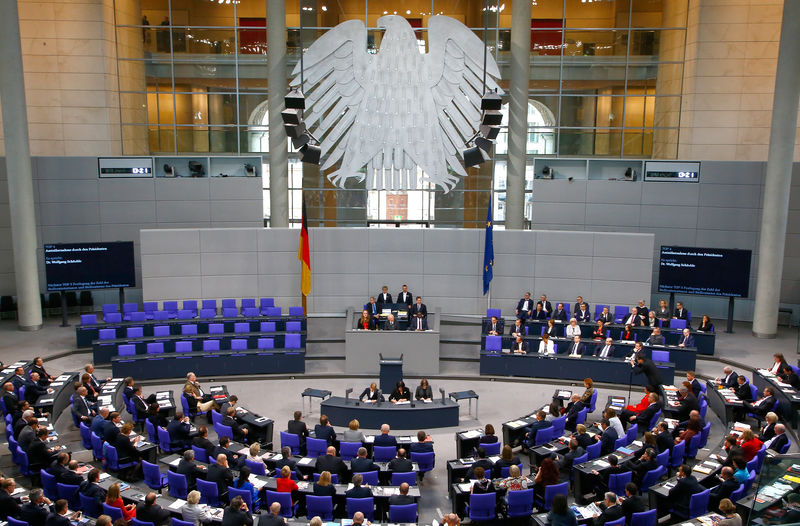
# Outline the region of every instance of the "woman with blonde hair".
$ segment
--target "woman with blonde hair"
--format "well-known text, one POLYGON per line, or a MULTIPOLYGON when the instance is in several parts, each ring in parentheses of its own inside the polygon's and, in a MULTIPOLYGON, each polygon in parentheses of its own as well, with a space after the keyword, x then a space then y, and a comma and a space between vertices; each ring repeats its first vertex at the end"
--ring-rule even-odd
POLYGON ((331 473, 328 471, 322 471, 317 482, 314 483, 313 488, 313 494, 316 496, 329 496, 334 497, 336 494, 336 490, 331 481, 331 473))
POLYGON ((501 480, 496 483, 496 488, 503 488, 509 491, 514 491, 527 489, 528 485, 528 478, 521 476, 520 470, 517 465, 512 465, 509 469, 509 477, 501 480))
POLYGON ((200 491, 194 490, 189 492, 186 499, 187 503, 181 508, 182 517, 184 521, 191 522, 196 526, 200 526, 211 523, 212 519, 205 506, 201 506, 199 503, 201 496, 200 491))
POLYGON ((363 443, 365 440, 364 432, 360 431, 360 422, 356 419, 354 419, 349 422, 348 430, 347 428, 343 433, 342 441, 347 442, 359 442, 363 443))
POLYGON ((720 501, 719 508, 720 512, 726 517, 715 523, 718 526, 742 526, 742 518, 736 511, 736 506, 729 498, 725 498, 720 501))
POLYGON ((246 458, 253 462, 262 462, 260 455, 260 445, 258 442, 254 442, 254 443, 250 445, 248 453, 246 458))

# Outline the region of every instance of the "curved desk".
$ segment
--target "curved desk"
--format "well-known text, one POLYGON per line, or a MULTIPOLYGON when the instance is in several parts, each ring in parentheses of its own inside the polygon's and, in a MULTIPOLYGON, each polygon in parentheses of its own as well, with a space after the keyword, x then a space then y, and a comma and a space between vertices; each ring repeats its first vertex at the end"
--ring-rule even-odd
MULTIPOLYGON (((593 381, 625 385, 644 385, 648 382, 643 374, 632 374, 632 366, 622 358, 570 357, 563 355, 541 355, 537 353, 522 355, 504 354, 481 351, 480 360, 480 374, 493 375, 533 377, 582 381, 589 376, 593 381)), ((657 362, 664 384, 668 385, 673 383, 675 364, 657 362)))
POLYGON ((342 397, 331 397, 321 403, 320 412, 326 414, 333 425, 347 427, 351 419, 357 419, 363 428, 378 429, 385 423, 396 429, 406 429, 411 430, 457 426, 459 419, 459 408, 458 404, 448 399, 443 402, 439 399, 430 403, 414 402, 413 406, 409 404, 397 405, 387 402, 376 404, 364 404, 355 399, 346 399, 342 397))

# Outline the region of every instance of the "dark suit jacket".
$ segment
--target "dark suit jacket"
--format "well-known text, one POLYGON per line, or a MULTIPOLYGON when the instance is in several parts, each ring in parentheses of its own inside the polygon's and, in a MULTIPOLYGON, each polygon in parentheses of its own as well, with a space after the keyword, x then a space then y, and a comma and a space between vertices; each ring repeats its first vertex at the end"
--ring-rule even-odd
POLYGON ((252 526, 254 521, 251 511, 238 510, 234 510, 229 506, 224 509, 221 526, 252 526))
POLYGON ((690 391, 683 400, 680 401, 680 406, 676 412, 676 418, 680 421, 688 420, 690 412, 693 410, 699 411, 700 408, 698 400, 694 393, 690 391))
POLYGON ((402 458, 393 458, 388 464, 388 470, 395 472, 408 472, 413 471, 413 464, 410 459, 402 458))
POLYGON ((369 458, 360 458, 356 457, 351 462, 351 471, 354 473, 358 472, 359 473, 374 471, 378 471, 379 467, 369 458))
POLYGON ((159 504, 148 505, 145 503, 138 503, 136 510, 136 519, 145 522, 152 522, 155 526, 159 526, 165 523, 170 519, 171 515, 169 511, 162 508, 159 504))
POLYGON ((38 384, 28 380, 25 385, 25 394, 24 398, 32 405, 43 395, 47 394, 47 388, 38 384))
POLYGON ((510 326, 509 333, 507 334, 513 335, 519 332, 521 334, 524 336, 528 334, 528 330, 527 329, 524 325, 516 326, 516 324, 510 326))
POLYGON ((45 526, 70 526, 71 523, 68 517, 51 512, 49 513, 45 522, 45 526))
POLYGON ((552 427, 552 423, 548 421, 544 420, 536 420, 527 427, 527 432, 529 436, 528 440, 533 444, 538 430, 547 428, 552 427))
POLYGON ((359 396, 359 400, 365 400, 365 399, 373 401, 378 401, 381 397, 378 389, 371 393, 369 387, 366 387, 359 396))
POLYGON ((23 376, 19 376, 15 374, 9 381, 11 382, 14 387, 14 389, 18 391, 20 387, 25 386, 29 383, 32 383, 28 377, 23 374, 23 376))
POLYGON ((188 462, 184 459, 182 457, 175 472, 186 477, 187 485, 190 490, 196 488, 196 481, 197 477, 203 478, 205 475, 205 471, 201 469, 195 462, 188 462))
POLYGON ((55 477, 57 483, 73 485, 80 485, 84 479, 79 475, 71 471, 66 467, 60 464, 55 460, 48 469, 48 472, 55 477))
POLYGON ((297 420, 290 420, 287 425, 287 432, 300 436, 300 442, 301 448, 305 443, 305 439, 309 434, 308 428, 305 422, 297 420))
POLYGON ((737 385, 734 390, 737 397, 743 401, 752 401, 752 393, 749 382, 745 382, 745 383, 739 386, 737 381, 737 385))
POLYGON ((414 500, 412 496, 406 495, 393 495, 389 497, 388 503, 390 506, 397 505, 404 505, 413 504, 414 500))
POLYGON ((544 312, 545 310, 548 315, 553 312, 552 306, 550 301, 545 301, 543 304, 541 300, 540 300, 536 302, 536 305, 541 305, 543 306, 543 310, 544 312))
POLYGON ((334 440, 336 439, 336 434, 332 426, 324 426, 317 424, 314 429, 315 431, 315 437, 318 439, 327 441, 328 445, 332 445, 334 440))
POLYGON ((409 307, 414 303, 414 298, 411 292, 406 292, 406 297, 407 298, 403 299, 403 295, 402 291, 397 294, 396 299, 397 304, 404 304, 409 307))
POLYGON ((656 435, 656 441, 658 452, 662 453, 666 450, 671 450, 674 444, 674 440, 669 432, 663 432, 656 435))
POLYGON ((577 402, 571 402, 568 404, 566 413, 567 417, 565 424, 565 429, 572 431, 576 429, 578 413, 586 407, 582 401, 578 400, 577 402))
POLYGON ((632 514, 641 512, 646 511, 647 507, 643 497, 638 495, 634 495, 631 497, 626 499, 621 505, 623 511, 628 521, 630 521, 632 514))
POLYGON ((610 312, 605 314, 601 313, 600 313, 595 321, 599 320, 604 322, 605 323, 609 323, 614 321, 614 317, 612 313, 610 312))
POLYGON ((682 334, 679 340, 679 345, 681 344, 685 346, 686 347, 695 347, 694 337, 690 334, 687 336, 683 336, 682 334))
POLYGON ((518 351, 520 350, 526 353, 529 351, 529 345, 527 341, 523 340, 519 343, 515 341, 513 342, 512 343, 511 350, 514 351, 518 351))
POLYGON ((381 433, 375 437, 373 446, 387 447, 392 446, 397 447, 397 441, 395 437, 389 434, 385 434, 381 433))
POLYGON ((673 318, 684 320, 688 320, 688 312, 685 308, 680 310, 676 308, 673 314, 673 318))
MULTIPOLYGON (((578 345, 577 350, 577 354, 582 356, 585 349, 585 346, 583 342, 579 342, 578 345)), ((573 353, 573 349, 575 345, 575 343, 574 342, 570 342, 566 350, 566 355, 569 355, 573 353)))
POLYGON ((650 358, 646 358, 642 364, 637 363, 632 370, 636 373, 641 373, 645 375, 650 385, 657 387, 663 384, 660 373, 654 362, 650 358))
POLYGON ((619 437, 615 429, 609 426, 601 435, 601 456, 608 454, 614 451, 615 442, 619 437))
POLYGON ((665 340, 663 334, 651 334, 645 342, 651 345, 664 345, 665 340))
POLYGON ((321 455, 317 458, 316 465, 316 472, 319 473, 326 470, 332 474, 338 474, 341 480, 347 472, 347 467, 340 457, 328 455, 321 455))
POLYGON ((587 311, 580 311, 580 309, 576 312, 574 316, 577 320, 579 322, 590 322, 591 320, 591 316, 590 312, 587 307, 587 311))
POLYGON ((543 310, 539 311, 535 310, 531 312, 530 319, 537 320, 547 320, 548 316, 547 314, 548 313, 543 310))
POLYGON ((204 437, 197 436, 192 439, 192 444, 193 446, 201 448, 206 451, 207 454, 212 454, 215 448, 215 446, 211 441, 204 437))
POLYGON ((648 430, 650 421, 652 418, 658 411, 660 409, 658 403, 653 403, 639 413, 636 417, 635 421, 639 427, 640 430, 648 430))
POLYGON ((621 505, 618 504, 613 506, 606 508, 599 516, 594 519, 594 526, 601 526, 605 524, 619 519, 624 516, 624 511, 621 505))
POLYGON ((687 477, 678 479, 676 485, 670 490, 668 495, 669 499, 673 504, 673 509, 683 513, 684 515, 688 515, 690 499, 693 494, 701 492, 706 489, 699 484, 694 476, 691 475, 687 477))
POLYGON ((147 403, 144 399, 140 397, 134 396, 133 399, 133 403, 140 418, 144 417, 147 413, 147 403))
POLYGON ((79 396, 75 395, 72 406, 72 413, 85 422, 89 421, 90 417, 90 410, 88 406, 89 401, 83 399, 79 396))
POLYGON ((190 434, 191 428, 190 424, 182 422, 174 418, 167 426, 167 431, 169 435, 171 446, 176 447, 182 447, 190 443, 190 434))
POLYGON ((237 465, 237 458, 235 453, 230 450, 217 445, 214 449, 212 455, 216 458, 220 454, 225 454, 228 462, 229 466, 237 465))
POLYGON ((223 417, 221 424, 231 427, 234 441, 241 442, 245 439, 245 435, 243 431, 243 427, 233 418, 227 415, 223 417))
POLYGON ((644 323, 640 315, 638 313, 635 317, 631 312, 623 321, 623 324, 629 324, 634 327, 642 326, 644 323))
MULTIPOLYGON (((593 354, 595 356, 600 356, 603 351, 605 347, 605 343, 602 344, 597 346, 593 354)), ((612 345, 611 344, 608 355, 609 357, 613 357, 614 355, 614 346, 612 345)))
POLYGON ((721 379, 724 387, 731 388, 735 389, 738 385, 738 375, 734 370, 727 379, 724 377, 721 379))
POLYGON ((354 487, 346 491, 345 496, 347 498, 369 498, 373 496, 370 489, 362 486, 357 486, 359 487, 354 487))
POLYGON ((646 473, 657 468, 659 464, 656 459, 648 460, 642 458, 637 461, 632 461, 629 463, 629 467, 634 474, 634 480, 637 484, 641 482, 646 473))
MULTIPOLYGON (((498 319, 495 327, 495 331, 500 335, 502 335, 504 331, 504 319, 498 319)), ((484 324, 483 330, 483 334, 489 334, 492 329, 492 325, 493 325, 491 320, 487 320, 484 324)))
POLYGON ((709 509, 717 509, 720 501, 724 498, 728 498, 732 492, 738 489, 740 484, 735 478, 731 478, 724 481, 710 491, 709 509))
POLYGON ((562 456, 558 461, 558 466, 561 471, 567 471, 571 470, 575 458, 582 456, 586 451, 580 446, 574 450, 570 450, 562 456))
POLYGON ((788 438, 785 433, 776 437, 770 445, 769 449, 778 452, 788 443, 788 438))
POLYGON ((384 298, 384 293, 380 293, 376 299, 376 303, 378 304, 380 310, 384 304, 392 304, 393 302, 391 293, 387 292, 384 298))
POLYGON ((213 464, 208 467, 206 478, 207 481, 216 483, 218 488, 218 492, 220 496, 226 495, 228 486, 232 486, 234 481, 233 473, 230 468, 225 468, 217 464, 213 464))
POLYGON ((129 437, 120 433, 117 436, 115 446, 117 450, 119 460, 128 459, 137 460, 141 458, 141 456, 137 449, 131 441, 129 437))
POLYGON ((0 519, 5 520, 10 516, 11 517, 18 518, 20 514, 20 506, 17 500, 12 497, 5 490, 0 490, 0 519))
POLYGON ((102 504, 105 501, 107 493, 105 489, 104 489, 96 483, 92 483, 85 479, 81 484, 79 488, 79 492, 85 496, 93 498, 98 504, 102 504))
POLYGON ((11 392, 6 392, 2 397, 3 402, 6 408, 6 412, 9 414, 13 414, 18 411, 19 400, 16 394, 15 395, 12 390, 11 392))
MULTIPOLYGON (((30 468, 37 470, 41 468, 45 468, 50 465, 54 457, 54 455, 49 451, 46 443, 37 438, 35 438, 31 443, 27 451, 30 468)), ((2 496, 3 491, 0 491, 0 496, 2 496)))
POLYGON ((29 502, 21 507, 19 519, 28 523, 29 526, 45 526, 46 521, 49 514, 49 508, 44 504, 38 504, 31 502, 29 502))
POLYGON ((51 383, 50 376, 45 370, 42 366, 32 365, 28 372, 29 377, 33 372, 38 373, 40 378, 39 381, 40 384, 46 386, 51 383))
POLYGON ((554 319, 553 320, 566 322, 569 318, 568 314, 565 310, 561 309, 562 310, 556 310, 552 312, 551 319, 554 319))
POLYGON ((427 318, 427 309, 426 304, 422 303, 418 306, 415 302, 411 307, 410 311, 410 315, 414 315, 419 314, 424 318, 427 318))
POLYGON ((536 301, 535 303, 532 299, 528 300, 528 310, 526 314, 523 310, 523 307, 526 300, 522 297, 518 302, 516 307, 516 311, 519 311, 518 317, 519 316, 523 317, 528 316, 535 310, 536 301))
POLYGON ((434 451, 433 444, 430 442, 414 442, 410 444, 409 449, 411 453, 425 453, 434 451))

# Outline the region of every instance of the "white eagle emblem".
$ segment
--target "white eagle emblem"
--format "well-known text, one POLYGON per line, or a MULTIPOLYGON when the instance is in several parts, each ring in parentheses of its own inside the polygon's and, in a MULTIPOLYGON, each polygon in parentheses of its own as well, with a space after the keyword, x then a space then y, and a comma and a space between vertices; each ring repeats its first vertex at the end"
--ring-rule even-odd
MULTIPOLYGON (((446 16, 434 16, 429 19, 428 30, 429 54, 420 54, 416 36, 407 20, 401 16, 389 15, 378 18, 378 27, 386 29, 378 53, 374 55, 368 53, 366 47, 366 28, 361 20, 346 21, 330 30, 312 44, 304 54, 304 80, 302 89, 306 96, 306 122, 309 130, 320 142, 324 170, 340 162, 339 168, 328 175, 330 181, 341 188, 349 177, 364 180, 362 168, 366 166, 367 189, 404 190, 416 188, 417 166, 423 170, 425 179, 449 191, 466 172, 459 158, 465 145, 474 135, 481 121, 481 98, 483 94, 484 53, 486 57, 486 90, 502 93, 496 81, 501 76, 496 62, 479 38, 460 22, 446 16)), ((293 70, 292 87, 300 85, 300 63, 293 70)))

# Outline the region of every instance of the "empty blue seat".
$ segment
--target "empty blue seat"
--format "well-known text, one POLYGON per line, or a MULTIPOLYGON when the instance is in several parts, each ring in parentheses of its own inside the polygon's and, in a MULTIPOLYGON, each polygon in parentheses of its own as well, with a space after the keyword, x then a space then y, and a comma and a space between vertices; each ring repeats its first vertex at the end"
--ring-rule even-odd
POLYGON ((257 341, 257 348, 260 349, 274 349, 274 339, 272 338, 259 338, 257 341))
POLYGON ((223 307, 222 310, 222 316, 225 318, 234 318, 238 316, 239 312, 237 308, 233 307, 223 307))
POLYGON ((115 303, 113 304, 103 304, 101 309, 104 316, 107 314, 112 313, 118 313, 119 309, 117 304, 115 303))
POLYGON ((281 448, 285 447, 289 447, 293 455, 300 454, 300 441, 299 436, 292 433, 281 431, 280 436, 281 448))
POLYGON ((169 319, 170 319, 170 313, 164 310, 158 310, 160 311, 155 311, 153 314, 153 320, 156 321, 165 321, 169 319))
POLYGON ((242 310, 246 308, 256 308, 256 303, 254 298, 243 298, 240 303, 240 307, 242 310))
POLYGON ((208 334, 223 334, 224 332, 224 324, 220 323, 212 323, 208 325, 208 334))
POLYGON ((183 324, 185 325, 181 325, 181 335, 197 335, 198 333, 198 329, 197 325, 193 324, 183 324))
POLYGON ((220 341, 218 340, 203 340, 203 351, 219 351, 220 349, 220 341))
POLYGON ((123 344, 118 346, 118 356, 132 356, 136 355, 136 350, 135 345, 131 344, 123 344))
POLYGON ((228 308, 232 308, 236 309, 237 308, 235 299, 222 299, 221 302, 221 306, 223 309, 228 308))
POLYGON ((127 328, 126 329, 126 337, 129 338, 139 338, 143 337, 143 327, 129 327, 127 328))
POLYGON ((111 312, 103 315, 103 321, 106 323, 119 323, 122 321, 122 317, 121 313, 115 312, 111 312))
POLYGON ((216 312, 217 308, 217 304, 216 300, 212 299, 206 299, 201 301, 201 308, 205 310, 213 310, 216 312))
POLYGON ((670 361, 670 355, 669 351, 653 350, 652 353, 652 360, 655 362, 664 362, 666 363, 670 361))
POLYGON ((187 493, 187 482, 185 476, 172 471, 167 471, 168 485, 168 494, 175 498, 182 499, 186 499, 187 493))
POLYGON ((255 317, 259 316, 259 310, 255 307, 246 307, 242 309, 242 315, 246 317, 255 317))
POLYGON ((232 339, 231 342, 231 349, 234 350, 246 350, 248 347, 248 340, 244 339, 232 339))
POLYGON ((192 310, 182 309, 177 312, 177 319, 182 320, 186 320, 195 318, 196 314, 192 310))
POLYGON ((264 322, 260 322, 260 331, 263 332, 275 332, 276 330, 276 322, 272 321, 268 321, 264 322))
POLYGON ((397 450, 394 446, 373 446, 373 460, 376 462, 388 462, 392 460, 396 456, 397 450))
POLYGON ((301 322, 297 321, 288 321, 286 324, 286 331, 289 332, 300 332, 302 326, 301 322))
POLYGON ((486 340, 485 347, 486 351, 495 352, 500 352, 502 348, 502 336, 487 335, 486 340))
POLYGON ((498 318, 502 317, 501 316, 501 309, 491 308, 493 309, 487 309, 486 314, 486 318, 490 318, 494 316, 498 318))
MULTIPOLYGON (((389 523, 417 523, 417 503, 405 505, 389 505, 389 523)), ((496 500, 496 495, 493 493, 485 495, 492 496, 492 500, 496 500)))
POLYGON ((169 326, 163 325, 157 325, 153 327, 153 337, 166 337, 170 335, 170 330, 169 326))
POLYGON ((259 308, 263 311, 264 309, 274 307, 274 298, 260 298, 259 304, 259 308))
POLYGON ((289 316, 303 316, 304 314, 303 307, 301 306, 290 306, 289 309, 289 313, 288 311, 289 316))
POLYGON ((137 311, 130 313, 129 320, 129 321, 134 322, 142 322, 146 321, 146 313, 141 311, 137 311))
POLYGON ((116 339, 116 329, 110 328, 100 329, 98 332, 98 340, 109 340, 116 339))
POLYGON ((658 511, 657 509, 647 511, 643 512, 633 513, 631 519, 630 526, 656 526, 658 521, 657 515, 658 511))
POLYGON ((80 321, 81 325, 90 325, 97 324, 97 315, 95 314, 82 314, 80 317, 80 321))
POLYGON ((285 343, 284 347, 287 349, 297 349, 301 348, 301 334, 286 334, 285 339, 285 343))
POLYGON ((215 309, 201 309, 200 311, 199 318, 204 319, 211 319, 215 318, 217 313, 215 309))
POLYGON ((169 319, 173 319, 177 318, 178 308, 178 301, 164 301, 163 304, 163 308, 162 310, 167 312, 169 319))
POLYGON ((391 472, 391 486, 398 486, 403 483, 407 483, 411 486, 417 486, 417 476, 416 472, 391 472))
POLYGON ((234 333, 246 333, 250 332, 250 324, 247 322, 238 322, 234 324, 234 333))
POLYGON ((193 350, 192 347, 192 343, 188 341, 177 341, 179 342, 175 342, 175 352, 190 352, 193 350))
POLYGON ((511 491, 507 493, 508 500, 507 505, 507 515, 509 518, 530 517, 533 511, 533 493, 534 493, 533 489, 527 489, 525 490, 511 491))
POLYGON ((620 323, 629 315, 630 311, 629 307, 625 306, 615 306, 614 311, 614 316, 615 322, 620 323))
POLYGON ((158 310, 158 306, 157 302, 143 302, 143 312, 145 313, 146 319, 150 320, 154 319, 155 313, 158 310))
POLYGON ((192 312, 196 317, 198 310, 198 302, 195 300, 184 300, 182 306, 183 310, 187 310, 192 312))
POLYGON ((346 498, 346 513, 347 517, 353 517, 354 514, 359 511, 364 514, 366 520, 373 521, 374 519, 374 497, 370 497, 366 498, 346 498))
POLYGON ((164 352, 164 344, 161 342, 154 342, 152 343, 147 343, 146 348, 146 354, 160 354, 164 352))

